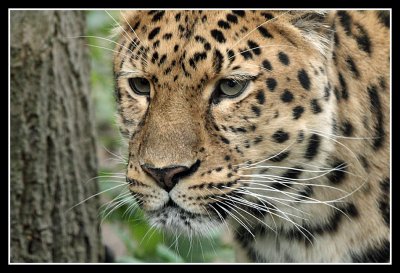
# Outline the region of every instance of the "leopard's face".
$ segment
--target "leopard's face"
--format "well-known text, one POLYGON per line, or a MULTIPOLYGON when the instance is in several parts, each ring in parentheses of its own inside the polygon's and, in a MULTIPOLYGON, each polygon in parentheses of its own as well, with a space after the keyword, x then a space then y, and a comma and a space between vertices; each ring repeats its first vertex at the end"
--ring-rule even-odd
MULTIPOLYGON (((174 231, 178 229, 191 233, 206 234, 222 225, 227 216, 238 217, 249 212, 250 204, 268 203, 272 206, 280 206, 272 199, 263 199, 267 196, 278 198, 282 185, 276 178, 285 177, 298 178, 306 165, 320 165, 325 162, 332 145, 320 132, 331 134, 334 120, 331 90, 327 75, 327 57, 330 48, 320 40, 316 29, 305 33, 292 13, 256 11, 136 11, 122 13, 120 36, 116 50, 114 65, 117 97, 122 131, 129 141, 129 160, 126 174, 130 189, 151 222, 161 228, 174 231), (257 183, 257 178, 270 177, 267 183, 257 183)), ((304 186, 299 183, 292 185, 292 191, 304 191, 304 186)))

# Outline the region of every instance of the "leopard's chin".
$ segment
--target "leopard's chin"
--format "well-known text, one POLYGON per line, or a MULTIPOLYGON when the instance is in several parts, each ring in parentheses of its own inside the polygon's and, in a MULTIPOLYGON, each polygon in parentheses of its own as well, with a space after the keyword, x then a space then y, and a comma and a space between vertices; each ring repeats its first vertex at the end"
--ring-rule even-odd
POLYGON ((184 233, 188 236, 211 236, 221 230, 223 224, 220 219, 212 214, 201 214, 188 212, 171 200, 161 209, 153 211, 147 211, 146 214, 149 220, 151 226, 153 226, 163 231, 174 234, 180 234, 184 233))

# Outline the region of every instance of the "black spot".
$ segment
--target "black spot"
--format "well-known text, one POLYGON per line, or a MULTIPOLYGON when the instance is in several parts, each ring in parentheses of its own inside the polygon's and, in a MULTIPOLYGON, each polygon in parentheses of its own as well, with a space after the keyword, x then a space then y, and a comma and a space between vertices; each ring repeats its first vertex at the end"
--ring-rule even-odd
POLYGON ((167 57, 166 53, 165 55, 164 53, 160 58, 159 63, 160 65, 164 63, 167 57))
POLYGON ((153 47, 154 49, 158 47, 160 43, 160 42, 158 39, 157 41, 153 43, 153 47))
POLYGON ((288 140, 289 138, 289 134, 286 132, 282 130, 284 129, 279 129, 279 130, 275 132, 272 136, 275 142, 282 143, 288 140))
POLYGON ((225 43, 226 41, 226 40, 222 32, 216 29, 212 30, 211 31, 211 35, 217 42, 221 43, 225 43))
POLYGON ((208 51, 209 49, 210 51, 211 47, 210 43, 206 42, 204 45, 204 49, 208 51))
POLYGON ((298 134, 297 141, 299 143, 303 142, 304 138, 304 134, 303 130, 300 130, 298 134))
POLYGON ((350 16, 347 11, 341 10, 337 12, 337 14, 339 17, 340 22, 345 31, 346 35, 350 36, 351 34, 351 28, 352 20, 350 16))
POLYGON ((177 52, 179 48, 179 45, 175 45, 174 48, 174 52, 177 52))
POLYGON ((165 12, 163 9, 162 11, 158 11, 154 16, 153 15, 152 22, 155 22, 160 21, 163 16, 164 16, 165 12))
POLYGON ((371 42, 368 34, 364 28, 360 25, 358 25, 358 29, 360 30, 360 35, 356 36, 356 40, 358 44, 359 49, 360 49, 369 54, 370 56, 371 52, 371 42))
POLYGON ((135 30, 137 30, 141 22, 140 23, 140 19, 138 22, 136 22, 132 29, 135 30))
POLYGON ((268 60, 264 60, 262 63, 263 68, 269 71, 273 70, 272 69, 272 67, 269 61, 268 60))
POLYGON ((368 87, 368 91, 370 100, 371 107, 370 108, 372 113, 376 118, 376 122, 374 126, 375 132, 375 138, 373 142, 373 146, 375 150, 376 150, 382 146, 384 139, 385 135, 383 127, 383 115, 381 105, 380 98, 377 92, 377 89, 375 85, 373 85, 368 87))
POLYGON ((237 132, 246 133, 247 131, 245 128, 241 127, 237 128, 236 129, 237 132))
POLYGON ((268 20, 275 18, 274 17, 271 13, 265 12, 261 12, 261 15, 265 17, 265 19, 269 19, 268 20))
POLYGON ((160 31, 160 27, 157 27, 155 28, 150 32, 148 36, 148 40, 152 40, 160 31))
POLYGON ((349 95, 348 92, 347 88, 347 84, 343 77, 341 73, 339 73, 339 80, 341 87, 342 98, 346 100, 347 100, 349 95))
POLYGON ((310 103, 312 111, 314 114, 318 114, 318 113, 322 112, 322 109, 319 104, 317 99, 312 99, 310 103))
POLYGON ((338 102, 340 101, 340 95, 339 91, 337 87, 334 87, 334 94, 338 102))
POLYGON ((366 249, 365 249, 360 253, 353 253, 351 254, 353 262, 356 263, 385 263, 389 262, 390 258, 390 242, 386 239, 384 239, 380 244, 372 246, 366 249))
POLYGON ((235 59, 235 55, 233 51, 231 50, 227 50, 227 52, 229 63, 232 63, 235 59))
POLYGON ((384 221, 389 228, 390 226, 390 204, 389 200, 390 188, 390 178, 386 178, 380 182, 380 187, 382 191, 382 193, 381 197, 379 201, 379 208, 381 212, 384 221))
POLYGON ((311 160, 317 155, 321 140, 319 135, 313 133, 309 139, 309 142, 304 156, 305 158, 311 160))
POLYGON ((256 106, 252 105, 251 108, 251 109, 255 114, 258 118, 260 115, 260 108, 256 106))
POLYGON ((309 77, 307 73, 304 69, 301 69, 298 73, 298 79, 304 89, 309 90, 310 90, 310 81, 309 77))
POLYGON ((152 61, 154 64, 155 60, 158 60, 159 57, 158 52, 154 52, 152 56, 152 61))
POLYGON ((241 10, 234 10, 231 12, 241 17, 244 17, 245 15, 245 11, 241 10))
POLYGON ((158 81, 158 79, 154 74, 151 78, 151 80, 155 83, 159 82, 158 81))
POLYGON ((177 23, 179 21, 181 17, 181 13, 179 13, 175 15, 175 19, 177 23))
POLYGON ((287 181, 293 179, 298 179, 302 172, 302 168, 300 166, 296 166, 291 169, 290 169, 282 175, 282 178, 284 179, 277 179, 281 181, 279 182, 275 182, 270 186, 280 190, 284 188, 286 186, 285 181, 287 181))
POLYGON ((302 190, 297 193, 301 197, 297 197, 301 200, 307 199, 313 194, 313 190, 312 186, 308 185, 306 186, 302 189, 302 190))
POLYGON ((282 181, 278 182, 275 182, 270 185, 272 187, 278 190, 281 190, 285 188, 286 186, 286 184, 282 181))
POLYGON ((286 103, 288 103, 292 101, 293 100, 293 96, 292 92, 291 92, 287 89, 285 89, 283 94, 281 96, 281 100, 286 103))
POLYGON ((344 136, 351 136, 353 132, 353 128, 352 124, 348 121, 346 120, 342 125, 342 129, 344 136))
POLYGON ((346 207, 343 210, 347 215, 352 217, 353 218, 357 217, 359 216, 359 212, 356 206, 352 203, 348 203, 346 207))
POLYGON ((267 78, 266 83, 267 86, 270 91, 274 91, 277 85, 277 83, 275 79, 273 78, 267 78))
POLYGON ((264 92, 263 90, 259 90, 256 96, 256 98, 259 104, 264 104, 265 102, 265 97, 264 92))
POLYGON ((390 12, 387 10, 380 10, 375 12, 377 12, 377 15, 380 21, 385 27, 390 28, 390 12))
POLYGON ((365 170, 368 170, 369 168, 369 164, 367 160, 364 156, 360 156, 360 159, 363 166, 365 170))
POLYGON ((255 42, 251 40, 250 40, 247 42, 249 47, 253 52, 256 55, 260 55, 261 51, 258 44, 255 42))
POLYGON ((326 101, 328 101, 330 96, 330 90, 329 86, 325 86, 324 91, 324 97, 326 101))
POLYGON ((252 59, 252 54, 250 50, 244 49, 238 49, 240 50, 240 54, 246 59, 244 60, 252 59))
POLYGON ((352 58, 349 55, 346 60, 346 62, 348 67, 355 77, 355 78, 359 78, 360 76, 358 69, 352 58))
POLYGON ((390 180, 387 176, 387 178, 384 178, 380 183, 380 187, 383 193, 388 195, 390 192, 390 180))
POLYGON ((220 71, 221 71, 224 58, 222 54, 219 50, 216 49, 214 52, 213 62, 213 66, 215 70, 216 74, 220 73, 220 71))
POLYGON ((257 136, 254 140, 255 141, 252 143, 257 144, 261 142, 262 142, 263 138, 262 136, 257 136))
POLYGON ((191 58, 189 61, 190 66, 195 69, 196 67, 194 60, 191 58))
POLYGON ((179 25, 178 28, 178 29, 181 33, 185 32, 185 29, 183 25, 179 25))
POLYGON ((206 41, 204 37, 197 35, 194 37, 197 42, 205 43, 204 42, 206 41))
POLYGON ((334 163, 332 164, 332 168, 337 169, 328 173, 327 176, 329 180, 332 184, 339 184, 342 182, 346 175, 347 166, 346 166, 345 162, 336 159, 334 163))
POLYGON ((198 52, 194 54, 194 60, 196 63, 202 60, 204 60, 208 57, 207 56, 206 52, 202 52, 200 53, 198 52))
POLYGON ((164 71, 164 75, 168 75, 171 71, 171 68, 169 67, 164 71))
POLYGON ((293 108, 293 115, 294 119, 296 119, 300 118, 304 111, 304 107, 300 106, 295 106, 297 107, 293 108))
POLYGON ((238 19, 237 16, 236 16, 232 14, 228 14, 226 17, 227 21, 231 22, 232 23, 236 24, 238 23, 238 19))
POLYGON ((334 42, 336 47, 339 47, 340 45, 340 41, 337 33, 335 31, 334 36, 334 42))
MULTIPOLYGON (((326 223, 313 226, 307 225, 309 224, 302 225, 304 229, 308 231, 307 234, 310 234, 314 237, 308 236, 311 241, 318 235, 322 236, 326 233, 334 233, 338 231, 340 224, 343 220, 347 220, 347 218, 343 212, 349 212, 348 216, 352 216, 351 214, 355 212, 353 204, 347 204, 338 208, 341 210, 333 210, 333 214, 330 215, 326 223)), ((298 229, 294 228, 293 229, 281 234, 287 237, 287 239, 295 239, 299 241, 303 241, 306 245, 310 243, 298 229)), ((356 212, 353 217, 358 215, 356 212)))
POLYGON ((286 152, 282 152, 269 159, 270 161, 275 162, 280 162, 282 161, 289 156, 290 152, 289 154, 289 151, 284 151, 286 152))
POLYGON ((168 40, 172 38, 173 34, 171 33, 167 33, 162 36, 162 37, 164 40, 168 40))
POLYGON ((288 55, 283 52, 279 52, 278 57, 281 63, 287 66, 288 64, 289 66, 290 61, 288 55))
POLYGON ((229 144, 231 142, 229 140, 222 136, 220 136, 221 142, 222 140, 225 144, 229 144))
POLYGON ((223 20, 219 20, 218 23, 217 23, 220 28, 226 29, 230 29, 230 24, 227 22, 223 20))
POLYGON ((190 77, 191 75, 186 69, 185 65, 183 62, 181 65, 182 70, 184 73, 185 77, 190 77))
POLYGON ((300 166, 294 166, 294 167, 290 169, 284 174, 283 175, 282 177, 290 179, 298 179, 302 172, 302 167, 300 166))
POLYGON ((228 155, 227 154, 224 158, 225 161, 230 161, 230 156, 228 155))
POLYGON ((273 37, 265 27, 261 26, 258 29, 258 30, 261 34, 263 37, 268 38, 273 38, 273 37))

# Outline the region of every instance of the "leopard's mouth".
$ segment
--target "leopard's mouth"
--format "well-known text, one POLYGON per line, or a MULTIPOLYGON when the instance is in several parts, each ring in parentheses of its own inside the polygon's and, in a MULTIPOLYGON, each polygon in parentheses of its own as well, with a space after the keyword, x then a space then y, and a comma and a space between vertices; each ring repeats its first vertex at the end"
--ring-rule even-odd
POLYGON ((160 229, 174 234, 183 232, 190 236, 195 235, 206 236, 210 236, 210 233, 218 231, 222 226, 222 221, 215 215, 211 213, 206 214, 194 213, 188 211, 178 205, 170 198, 169 201, 160 209, 152 211, 147 211, 146 214, 149 219, 150 224, 160 229))

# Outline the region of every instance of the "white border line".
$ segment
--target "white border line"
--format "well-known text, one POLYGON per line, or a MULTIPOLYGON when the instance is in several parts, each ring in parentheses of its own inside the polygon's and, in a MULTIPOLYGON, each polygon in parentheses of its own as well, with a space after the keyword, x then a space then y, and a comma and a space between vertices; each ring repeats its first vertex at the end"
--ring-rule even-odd
MULTIPOLYGON (((97 8, 93 9, 87 8, 82 9, 70 8, 28 8, 24 9, 10 8, 8 10, 8 94, 9 98, 8 125, 8 138, 9 142, 8 153, 8 171, 9 175, 8 186, 8 218, 9 222, 8 227, 8 264, 11 265, 188 265, 186 264, 195 265, 219 265, 217 264, 226 265, 302 265, 310 264, 333 265, 337 264, 356 265, 385 265, 392 264, 392 247, 393 243, 392 238, 392 161, 392 130, 390 130, 390 239, 390 259, 389 263, 318 263, 188 263, 108 263, 30 263, 11 263, 11 250, 10 246, 11 242, 10 233, 11 229, 10 200, 11 183, 10 154, 11 141, 10 136, 10 112, 11 104, 10 81, 11 77, 10 70, 10 63, 11 59, 10 54, 10 48, 11 42, 10 38, 11 26, 11 11, 38 10, 96 10, 100 11, 111 10, 156 10, 160 8, 122 9, 115 8, 103 9, 97 8)), ((294 9, 286 8, 273 8, 268 10, 388 10, 390 13, 390 129, 392 128, 392 8, 363 8, 359 9, 355 8, 341 8, 337 9, 331 8, 324 8, 320 9, 316 8, 298 8, 294 9)), ((163 10, 228 10, 219 8, 211 9, 192 8, 186 9, 184 8, 170 9, 161 8, 163 10)), ((259 8, 249 9, 233 8, 229 10, 267 10, 259 8)))

